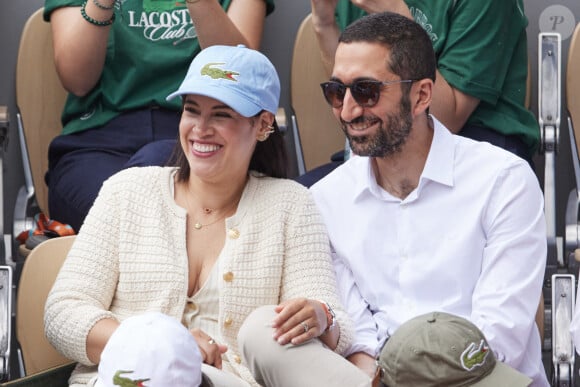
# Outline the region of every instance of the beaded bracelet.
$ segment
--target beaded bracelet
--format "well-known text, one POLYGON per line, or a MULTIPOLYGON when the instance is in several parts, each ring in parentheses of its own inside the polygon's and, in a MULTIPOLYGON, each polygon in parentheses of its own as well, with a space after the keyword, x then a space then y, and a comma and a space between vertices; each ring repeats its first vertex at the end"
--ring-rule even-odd
POLYGON ((105 21, 100 21, 93 18, 86 14, 86 7, 87 1, 85 0, 82 5, 81 8, 81 14, 84 19, 88 22, 94 25, 99 26, 108 26, 112 24, 114 22, 115 18, 115 13, 113 13, 110 19, 105 21))
POLYGON ((110 5, 112 6, 106 6, 102 4, 97 0, 93 0, 93 3, 99 8, 103 10, 110 10, 114 9, 115 5, 117 1, 116 0, 110 5))

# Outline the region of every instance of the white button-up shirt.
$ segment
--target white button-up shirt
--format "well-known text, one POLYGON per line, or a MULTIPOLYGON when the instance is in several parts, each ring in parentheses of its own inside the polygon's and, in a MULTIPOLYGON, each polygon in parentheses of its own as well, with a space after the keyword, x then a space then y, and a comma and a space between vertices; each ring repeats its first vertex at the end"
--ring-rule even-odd
POLYGON ((377 184, 369 158, 355 156, 316 184, 311 189, 327 226, 333 250, 338 282, 345 305, 355 323, 357 336, 350 353, 362 351, 376 357, 387 338, 404 322, 415 316, 432 311, 443 311, 467 318, 481 329, 498 358, 534 379, 534 386, 548 386, 541 358, 541 343, 535 317, 541 293, 547 253, 543 198, 536 176, 526 162, 499 148, 451 134, 443 125, 433 118, 435 126, 431 148, 417 188, 403 200, 389 194, 377 184))

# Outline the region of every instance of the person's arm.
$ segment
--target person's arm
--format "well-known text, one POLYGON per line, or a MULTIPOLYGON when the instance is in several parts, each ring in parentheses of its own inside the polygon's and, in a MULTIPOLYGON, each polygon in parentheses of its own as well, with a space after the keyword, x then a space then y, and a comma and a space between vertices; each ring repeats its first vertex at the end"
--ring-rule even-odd
POLYGON ((351 270, 341 257, 334 253, 332 254, 333 260, 332 260, 337 279, 341 300, 348 314, 353 321, 355 334, 352 345, 347 354, 360 353, 366 353, 374 359, 379 344, 378 337, 378 332, 375 320, 368 304, 361 294, 351 270))
MULTIPOLYGON (((55 66, 63 87, 72 94, 79 96, 84 96, 94 87, 101 75, 105 61, 108 37, 111 26, 96 26, 85 20, 81 14, 80 7, 59 7, 51 13, 50 22, 52 30, 55 66)), ((110 20, 113 14, 113 10, 104 10, 97 7, 93 1, 87 1, 85 10, 88 16, 99 21, 110 20)), ((98 0, 103 6, 112 6, 114 0, 98 0)))
POLYGON ((87 356, 94 364, 98 364, 100 362, 100 358, 104 348, 109 340, 114 331, 118 328, 119 322, 113 319, 105 318, 96 323, 89 332, 87 339, 87 356))
POLYGON ((334 63, 334 57, 338 44, 338 40, 340 33, 339 27, 335 19, 335 10, 338 0, 311 0, 312 25, 318 41, 321 57, 324 67, 330 76, 334 63))
POLYGON ((309 329, 309 337, 303 336, 294 343, 298 344, 314 337, 318 337, 329 347, 338 353, 343 354, 350 348, 353 333, 351 320, 344 310, 337 293, 336 277, 331 262, 330 251, 326 229, 309 192, 303 191, 301 186, 296 192, 294 205, 289 212, 287 231, 284 237, 285 249, 284 267, 280 295, 280 313, 283 309, 288 308, 278 325, 295 315, 302 316, 288 325, 294 329, 291 337, 285 336, 286 341, 301 335, 300 327, 303 316, 310 316, 307 321, 309 328, 315 325, 315 329, 309 329), (325 333, 328 322, 324 308, 320 301, 328 303, 335 314, 335 325, 329 332, 325 333))
POLYGON ((529 339, 537 328, 535 318, 544 279, 547 249, 545 220, 543 206, 543 196, 536 177, 525 161, 519 160, 503 171, 494 184, 494 193, 482 218, 482 222, 487 238, 483 254, 481 273, 473 292, 471 321, 481 329, 499 359, 518 369, 527 355, 529 339))
POLYGON ((197 32, 200 45, 203 48, 217 44, 228 45, 232 45, 243 44, 250 48, 259 49, 266 15, 266 4, 264 0, 233 0, 226 14, 216 0, 189 0, 192 2, 187 2, 188 8, 197 32))
POLYGON ((364 352, 357 352, 348 356, 347 359, 372 378, 374 378, 377 370, 377 366, 376 359, 372 356, 364 352))
MULTIPOLYGON (((525 32, 526 19, 521 8, 514 2, 507 2, 500 0, 478 1, 458 1, 452 11, 447 25, 438 28, 434 26, 434 32, 438 30, 447 35, 441 44, 434 41, 438 55, 438 68, 431 107, 431 112, 446 126, 453 132, 458 134, 481 101, 493 106, 501 96, 505 80, 513 65, 512 61, 521 37, 525 32)), ((521 78, 521 87, 525 89, 525 77, 521 78)))
POLYGON ((105 345, 116 326, 117 322, 112 313, 108 310, 112 301, 116 290, 119 272, 118 241, 119 216, 117 194, 106 181, 74 242, 47 298, 44 317, 46 337, 53 346, 66 357, 86 365, 96 364, 105 345))

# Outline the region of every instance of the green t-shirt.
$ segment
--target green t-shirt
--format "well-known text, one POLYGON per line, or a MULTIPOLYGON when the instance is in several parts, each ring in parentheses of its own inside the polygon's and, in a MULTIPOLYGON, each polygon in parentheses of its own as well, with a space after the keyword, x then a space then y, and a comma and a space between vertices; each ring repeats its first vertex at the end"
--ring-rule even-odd
MULTIPOLYGON (((424 27, 431 37, 438 62, 438 69, 450 85, 463 92, 480 99, 480 103, 466 123, 487 127, 505 135, 515 135, 521 138, 528 147, 531 157, 538 147, 540 137, 539 126, 534 116, 525 106, 527 66, 528 60, 526 29, 528 21, 524 13, 522 0, 405 0, 415 20, 424 27)), ((347 0, 339 0, 337 11, 337 21, 341 29, 366 14, 347 0)))
MULTIPOLYGON (((102 126, 121 113, 150 106, 158 106, 179 111, 182 106, 178 100, 166 101, 165 98, 179 87, 193 58, 200 50, 197 35, 184 0, 121 0, 122 5, 115 10, 116 18, 110 31, 104 68, 99 81, 90 93, 80 98, 69 93, 62 116, 63 134, 68 134, 102 126)), ((81 6, 83 0, 45 0, 44 18, 48 21, 53 10, 65 6, 81 6)), ((274 8, 274 0, 265 0, 267 4, 267 12, 271 13, 274 8)), ((219 0, 223 9, 227 10, 232 0, 219 0)))

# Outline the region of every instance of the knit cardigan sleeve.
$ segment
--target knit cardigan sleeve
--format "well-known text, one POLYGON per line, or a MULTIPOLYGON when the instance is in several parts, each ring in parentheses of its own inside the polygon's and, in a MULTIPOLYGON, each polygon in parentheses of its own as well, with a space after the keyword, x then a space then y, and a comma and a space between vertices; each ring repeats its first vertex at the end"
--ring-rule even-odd
POLYGON ((86 339, 91 328, 101 319, 114 317, 108 310, 115 291, 118 275, 117 245, 116 239, 119 234, 119 203, 114 185, 108 180, 103 186, 95 202, 78 234, 49 294, 45 308, 45 334, 50 343, 66 357, 86 365, 93 365, 86 355, 86 339))
POLYGON ((340 331, 339 341, 335 351, 340 354, 344 354, 350 346, 353 339, 353 329, 351 320, 341 304, 337 294, 336 276, 331 261, 330 248, 325 226, 309 191, 295 195, 300 200, 295 200, 295 207, 289 216, 285 241, 285 255, 281 293, 281 301, 299 297, 326 301, 335 311, 340 331))
POLYGON ((169 189, 171 168, 145 167, 128 169, 118 173, 105 182, 74 243, 48 297, 45 309, 45 333, 52 345, 67 357, 85 365, 92 365, 86 354, 86 339, 90 330, 100 319, 109 318, 121 321, 130 316, 147 311, 158 311, 181 319, 187 291, 187 258, 185 244, 186 211, 176 206, 169 189))

